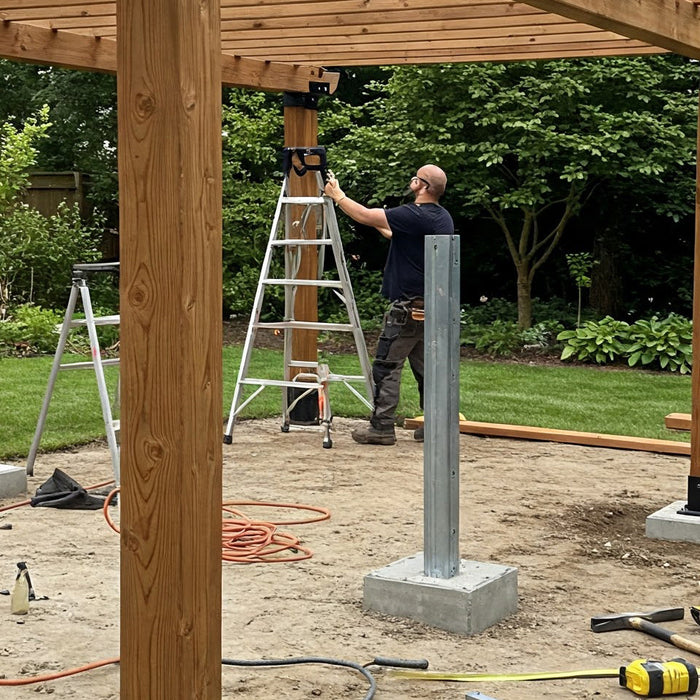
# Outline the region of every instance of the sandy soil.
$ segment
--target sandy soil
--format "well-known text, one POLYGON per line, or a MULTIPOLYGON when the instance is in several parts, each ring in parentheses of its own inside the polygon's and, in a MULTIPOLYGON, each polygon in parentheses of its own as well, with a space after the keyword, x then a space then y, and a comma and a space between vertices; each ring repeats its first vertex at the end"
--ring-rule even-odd
MULTIPOLYGON (((356 421, 336 419, 333 450, 322 450, 319 431, 281 433, 275 420, 245 422, 234 431, 234 445, 224 447, 224 499, 294 502, 330 508, 331 520, 287 528, 315 552, 311 560, 290 564, 223 565, 223 650, 226 657, 249 659, 312 655, 345 659, 365 664, 375 656, 427 658, 433 671, 496 673, 616 668, 641 657, 699 659, 637 631, 594 634, 589 629, 591 615, 700 604, 697 546, 648 540, 644 537, 645 516, 685 496, 688 458, 555 444, 461 436, 461 551, 463 558, 515 566, 519 573, 519 612, 477 636, 465 638, 417 623, 362 610, 363 575, 422 549, 422 446, 400 428, 396 447, 354 445, 348 433, 356 421)), ((12 530, 0 530, 0 588, 12 589, 16 561, 27 560, 36 593, 49 599, 33 602, 26 618, 10 615, 9 597, 0 597, 0 675, 13 678, 56 671, 119 655, 118 538, 107 526, 101 512, 22 508, 0 512, 0 526, 12 524, 12 530)), ((223 697, 358 699, 366 697, 366 680, 351 670, 317 665, 256 669, 223 668, 223 697)), ((379 700, 464 698, 466 691, 478 690, 500 700, 547 698, 621 698, 631 696, 612 679, 466 684, 398 679, 377 671, 379 700)), ((39 693, 84 700, 119 698, 119 667, 114 665, 63 679, 19 688, 0 688, 0 698, 30 698, 39 693)), ((108 451, 103 444, 71 452, 39 455, 30 494, 59 466, 86 487, 111 477, 108 451)), ((687 614, 684 620, 664 624, 676 632, 700 641, 700 629, 687 614)))

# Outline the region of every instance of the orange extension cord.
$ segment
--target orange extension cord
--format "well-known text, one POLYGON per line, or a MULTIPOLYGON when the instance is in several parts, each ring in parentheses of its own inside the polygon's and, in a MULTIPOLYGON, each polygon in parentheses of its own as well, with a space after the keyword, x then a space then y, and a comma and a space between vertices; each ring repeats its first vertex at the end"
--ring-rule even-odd
MULTIPOLYGON (((310 550, 300 545, 300 540, 291 534, 277 531, 277 526, 309 524, 330 519, 330 510, 320 507, 294 504, 248 501, 227 501, 222 504, 222 510, 230 516, 224 517, 222 523, 222 560, 237 563, 270 563, 300 561, 310 558, 313 554, 310 550), (244 506, 284 508, 311 511, 319 515, 300 520, 269 522, 252 520, 232 506, 244 506), (277 556, 288 549, 293 553, 289 556, 277 556)), ((19 679, 10 679, 0 678, 0 687, 20 686, 55 680, 120 662, 119 656, 56 673, 19 679)), ((121 490, 117 487, 111 491, 105 499, 103 507, 103 514, 110 528, 117 533, 121 532, 109 515, 108 508, 115 495, 121 490)), ((6 511, 31 504, 31 499, 0 508, 0 512, 6 511)), ((110 480, 85 489, 89 491, 111 484, 115 480, 110 480)))
POLYGON ((120 658, 118 657, 93 662, 79 667, 45 675, 19 679, 10 679, 0 678, 0 687, 7 686, 19 686, 55 680, 104 666, 119 663, 120 658))
MULTIPOLYGON (((295 504, 248 501, 227 501, 222 504, 222 510, 229 516, 222 519, 222 559, 227 562, 240 563, 275 563, 301 561, 312 557, 312 551, 302 545, 297 537, 289 533, 278 531, 277 527, 281 525, 298 525, 319 522, 330 518, 330 510, 320 507, 295 504), (245 506, 283 508, 310 511, 319 515, 300 520, 272 521, 253 520, 232 506, 245 506), (289 550, 291 555, 280 555, 289 550)), ((103 508, 104 516, 110 528, 116 532, 121 532, 108 513, 110 502, 120 489, 116 488, 106 497, 103 508)))

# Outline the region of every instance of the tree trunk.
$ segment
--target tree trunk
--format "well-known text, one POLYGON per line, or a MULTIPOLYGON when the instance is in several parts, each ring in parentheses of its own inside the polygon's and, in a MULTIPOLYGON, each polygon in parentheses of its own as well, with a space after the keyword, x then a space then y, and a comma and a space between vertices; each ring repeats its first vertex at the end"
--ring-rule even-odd
POLYGON ((613 232, 607 231, 596 237, 594 243, 593 255, 597 263, 593 268, 591 274, 590 304, 600 316, 609 315, 618 319, 621 308, 622 286, 620 279, 618 260, 619 241, 613 232))
POLYGON ((530 270, 526 261, 517 266, 517 296, 518 326, 521 330, 531 327, 532 323, 532 307, 530 270))

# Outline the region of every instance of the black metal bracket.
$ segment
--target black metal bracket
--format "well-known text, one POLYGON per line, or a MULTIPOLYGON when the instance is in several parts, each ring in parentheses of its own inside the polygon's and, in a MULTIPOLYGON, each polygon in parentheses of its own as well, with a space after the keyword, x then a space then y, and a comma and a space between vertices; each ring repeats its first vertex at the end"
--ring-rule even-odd
POLYGON ((678 514, 694 516, 700 516, 700 477, 692 476, 688 476, 688 501, 685 507, 679 510, 678 514))
POLYGON ((315 146, 313 147, 285 147, 283 150, 283 168, 285 175, 293 169, 298 176, 303 176, 307 171, 320 172, 325 183, 327 170, 326 149, 322 146, 315 146))
MULTIPOLYGON (((318 108, 318 94, 295 92, 283 92, 283 106, 286 107, 304 107, 302 108, 317 110, 318 108)), ((310 87, 316 83, 310 83, 310 87)), ((318 90, 316 92, 320 94, 318 90)))

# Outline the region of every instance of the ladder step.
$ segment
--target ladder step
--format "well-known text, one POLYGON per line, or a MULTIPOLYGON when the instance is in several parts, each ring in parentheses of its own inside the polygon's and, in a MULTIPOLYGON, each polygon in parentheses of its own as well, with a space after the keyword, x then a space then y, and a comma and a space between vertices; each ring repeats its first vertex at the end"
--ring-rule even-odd
POLYGON ((240 384, 262 386, 270 386, 285 387, 307 389, 322 389, 324 388, 322 384, 317 382, 307 381, 276 380, 266 379, 246 378, 239 381, 240 384))
POLYGON ((342 288, 342 282, 338 280, 323 280, 301 279, 283 279, 270 278, 262 280, 262 284, 277 285, 301 286, 316 287, 342 288))
POLYGON ((281 322, 260 322, 253 324, 255 328, 282 329, 317 330, 340 331, 353 331, 354 327, 350 324, 331 323, 304 321, 285 321, 281 322))
MULTIPOLYGON (((59 365, 59 369, 71 370, 75 369, 94 368, 94 365, 92 361, 82 361, 80 362, 64 363, 59 365)), ((101 360, 102 366, 119 366, 120 358, 109 358, 101 360)))
POLYGON ((310 205, 321 205, 327 200, 323 197, 306 197, 300 196, 298 197, 288 196, 281 197, 281 201, 283 204, 310 205))
POLYGON ((318 368, 318 362, 310 361, 290 360, 288 364, 289 367, 316 369, 318 368))
MULTIPOLYGON (((94 322, 96 326, 101 325, 120 325, 120 315, 111 315, 113 316, 95 317, 94 322)), ((71 327, 83 327, 87 325, 87 319, 81 318, 75 318, 77 319, 72 319, 70 323, 71 327)))
POLYGON ((310 246, 314 245, 318 246, 323 245, 332 245, 332 241, 328 238, 310 239, 287 238, 285 239, 278 239, 271 242, 271 246, 310 246))

